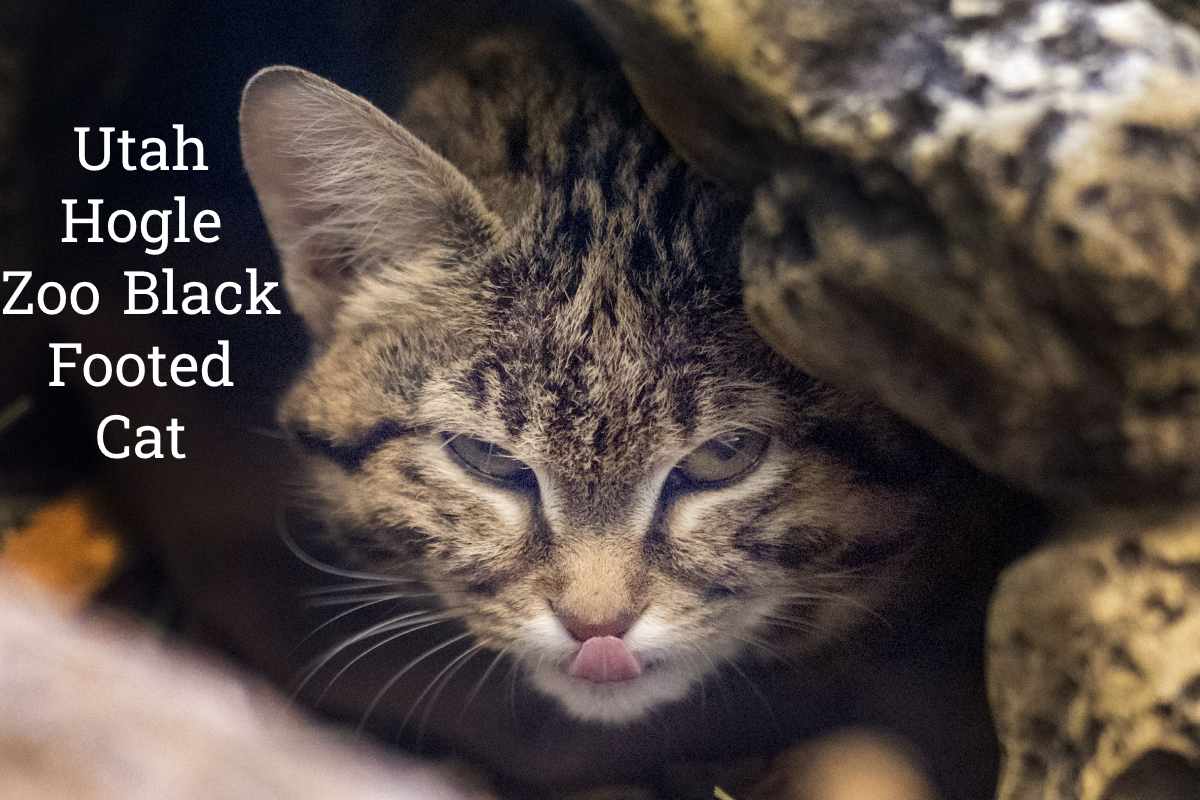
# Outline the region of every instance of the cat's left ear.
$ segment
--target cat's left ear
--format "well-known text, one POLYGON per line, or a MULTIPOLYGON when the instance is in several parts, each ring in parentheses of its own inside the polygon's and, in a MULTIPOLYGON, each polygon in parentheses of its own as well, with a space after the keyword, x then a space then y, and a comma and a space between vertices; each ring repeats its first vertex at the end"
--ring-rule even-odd
POLYGON ((285 284, 293 305, 318 339, 328 336, 349 293, 366 278, 387 270, 431 271, 485 250, 498 237, 499 225, 470 181, 444 159, 369 102, 307 71, 290 67, 272 67, 255 74, 244 90, 240 119, 243 158, 284 269, 285 284))

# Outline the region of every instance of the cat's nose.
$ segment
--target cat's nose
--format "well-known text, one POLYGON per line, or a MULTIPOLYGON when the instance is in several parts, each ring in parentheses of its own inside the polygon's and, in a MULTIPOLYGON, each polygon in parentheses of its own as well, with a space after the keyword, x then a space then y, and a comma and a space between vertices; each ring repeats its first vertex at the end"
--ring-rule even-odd
POLYGON ((555 612, 559 620, 570 635, 579 642, 584 642, 590 639, 600 637, 612 637, 621 638, 630 628, 637 619, 637 615, 631 612, 622 612, 612 617, 605 619, 586 619, 563 609, 556 609, 555 612))

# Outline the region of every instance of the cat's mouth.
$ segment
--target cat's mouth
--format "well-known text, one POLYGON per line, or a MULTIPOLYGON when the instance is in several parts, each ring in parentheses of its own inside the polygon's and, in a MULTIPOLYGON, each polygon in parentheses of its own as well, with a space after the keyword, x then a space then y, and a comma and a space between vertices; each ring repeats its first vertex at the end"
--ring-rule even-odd
POLYGON ((623 640, 614 636, 599 636, 589 638, 582 643, 566 666, 566 671, 569 676, 599 684, 615 683, 633 680, 641 675, 644 668, 640 659, 631 651, 623 640))
POLYGON ((678 656, 679 648, 671 642, 672 629, 652 618, 643 619, 628 635, 595 635, 580 640, 567 636, 550 614, 531 619, 527 629, 530 642, 526 674, 532 687, 559 702, 568 715, 582 721, 604 724, 627 724, 643 717, 655 707, 681 700, 705 677, 697 660, 678 656))
POLYGON ((687 693, 695 677, 681 670, 675 660, 637 651, 617 637, 592 637, 561 659, 533 669, 530 676, 535 687, 561 702, 569 714, 579 719, 610 724, 624 724, 644 716, 653 707, 680 699, 687 693))

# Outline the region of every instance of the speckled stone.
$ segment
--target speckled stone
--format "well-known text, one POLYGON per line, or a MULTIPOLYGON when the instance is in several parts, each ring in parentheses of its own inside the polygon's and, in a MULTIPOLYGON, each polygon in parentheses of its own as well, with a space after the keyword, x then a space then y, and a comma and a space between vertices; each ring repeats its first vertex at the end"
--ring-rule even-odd
POLYGON ((616 44, 648 110, 683 152, 716 175, 756 187, 756 210, 747 227, 744 266, 748 310, 764 335, 797 363, 834 382, 867 391, 991 471, 1066 504, 1098 499, 1152 502, 1200 494, 1200 273, 1200 35, 1140 0, 1097 4, 1080 0, 895 0, 740 2, 733 0, 581 1, 616 44))
POLYGON ((999 796, 1002 800, 1147 800, 1169 800, 1200 797, 1200 514, 1200 510, 1161 520, 1137 519, 1118 512, 1082 517, 1067 529, 1065 538, 1014 567, 1006 574, 993 606, 989 634, 989 693, 1005 753, 999 796))
POLYGON ((1200 797, 1200 39, 1200 5, 1190 0, 1087 2, 1080 0, 578 0, 617 49, 647 111, 683 153, 710 173, 755 192, 743 253, 746 306, 763 335, 792 360, 827 380, 870 393, 981 465, 1050 500, 1060 510, 1059 537, 1010 569, 994 597, 989 634, 989 690, 1005 752, 1001 800, 1179 800, 1200 797))

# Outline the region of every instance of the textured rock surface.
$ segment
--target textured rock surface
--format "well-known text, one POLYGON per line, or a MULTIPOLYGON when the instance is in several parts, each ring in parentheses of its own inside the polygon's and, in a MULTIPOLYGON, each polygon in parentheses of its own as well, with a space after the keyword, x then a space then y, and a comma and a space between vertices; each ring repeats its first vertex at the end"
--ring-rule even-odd
POLYGON ((1116 495, 1139 500, 1200 493, 1200 340, 1200 35, 1143 2, 1088 3, 1077 0, 888 0, 759 2, 710 0, 582 2, 616 44, 647 107, 682 149, 715 173, 758 184, 757 209, 749 225, 745 269, 748 306, 764 334, 794 360, 832 381, 866 390, 981 464, 1045 495, 1069 501, 1116 495))
POLYGON ((1166 13, 1194 26, 1200 26, 1200 5, 1193 0, 1154 0, 1155 4, 1166 13))
POLYGON ((826 379, 869 392, 977 462, 1066 508, 1124 508, 1077 519, 1052 545, 1010 569, 994 600, 989 639, 989 688, 1005 753, 1002 800, 1170 800, 1200 797, 1200 513, 1194 512, 1200 489, 1200 35, 1200 5, 1190 0, 1091 2, 1064 0, 579 0, 618 49, 647 110, 684 153, 718 176, 755 188, 756 202, 743 253, 748 308, 764 335, 793 360, 826 379))
POLYGON ((1087 534, 1048 547, 1009 571, 994 604, 989 634, 990 660, 989 690, 1006 756, 1000 791, 1001 800, 1169 800, 1200 797, 1200 514, 1199 510, 1172 520, 1140 524, 1120 516, 1080 521, 1071 533, 1087 534))

